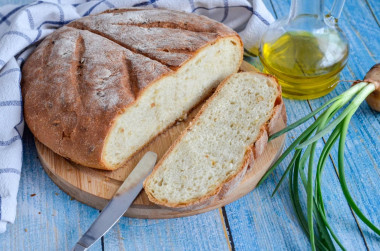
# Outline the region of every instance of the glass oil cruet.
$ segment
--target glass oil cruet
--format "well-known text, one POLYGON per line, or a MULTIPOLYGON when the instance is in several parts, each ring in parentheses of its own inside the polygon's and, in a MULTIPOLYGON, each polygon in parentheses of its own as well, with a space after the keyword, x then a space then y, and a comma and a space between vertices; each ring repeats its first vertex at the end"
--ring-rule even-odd
POLYGON ((292 0, 289 16, 273 23, 262 37, 259 50, 259 56, 264 68, 264 72, 271 74, 277 77, 282 88, 283 96, 292 99, 311 99, 320 97, 325 95, 334 89, 339 79, 339 74, 346 64, 349 50, 347 41, 344 35, 338 26, 338 19, 341 13, 345 0, 335 0, 331 12, 326 15, 323 14, 324 0, 292 0))

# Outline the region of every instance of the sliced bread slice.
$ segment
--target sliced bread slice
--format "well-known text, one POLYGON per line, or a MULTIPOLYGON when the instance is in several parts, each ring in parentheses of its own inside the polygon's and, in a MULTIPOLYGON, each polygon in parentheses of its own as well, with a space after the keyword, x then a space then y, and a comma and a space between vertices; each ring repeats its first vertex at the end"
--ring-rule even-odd
POLYGON ((221 83, 214 94, 208 100, 188 127, 171 147, 158 163, 152 173, 144 182, 145 191, 152 202, 168 207, 179 208, 198 208, 209 204, 216 196, 223 197, 239 183, 249 167, 253 164, 254 158, 262 152, 266 144, 268 136, 275 124, 285 112, 281 95, 281 90, 275 78, 264 74, 251 72, 235 73, 221 83))

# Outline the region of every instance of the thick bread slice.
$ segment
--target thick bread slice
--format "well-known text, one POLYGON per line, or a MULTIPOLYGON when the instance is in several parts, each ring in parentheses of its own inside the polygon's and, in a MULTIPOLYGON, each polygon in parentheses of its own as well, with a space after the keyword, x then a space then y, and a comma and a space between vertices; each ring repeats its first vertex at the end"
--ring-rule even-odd
POLYGON ((267 142, 268 134, 272 133, 273 125, 279 121, 285 112, 281 94, 281 90, 275 78, 261 73, 244 72, 234 74, 221 83, 215 92, 205 104, 186 130, 181 135, 159 162, 151 174, 144 182, 145 191, 152 202, 168 207, 179 208, 199 208, 211 203, 216 196, 223 197, 237 185, 245 174, 247 170, 253 163, 255 157, 261 154, 267 142))
POLYGON ((58 154, 82 165, 102 169, 113 170, 119 167, 155 137, 187 114, 196 105, 209 96, 219 83, 229 75, 238 71, 243 57, 243 46, 238 34, 226 26, 208 18, 194 14, 161 9, 141 9, 133 8, 113 10, 79 19, 59 29, 44 39, 23 66, 22 83, 25 119, 34 136, 42 143, 58 154))

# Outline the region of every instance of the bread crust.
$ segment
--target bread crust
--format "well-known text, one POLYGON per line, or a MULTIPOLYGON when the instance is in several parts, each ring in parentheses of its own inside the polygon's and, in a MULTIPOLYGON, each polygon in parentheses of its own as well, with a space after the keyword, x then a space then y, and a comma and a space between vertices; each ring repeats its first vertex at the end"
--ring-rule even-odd
MULTIPOLYGON (((256 72, 251 74, 260 74, 265 76, 271 78, 276 85, 279 94, 275 100, 271 116, 263 125, 257 138, 247 147, 242 164, 237 170, 235 174, 226 180, 213 190, 199 198, 193 199, 185 203, 173 203, 162 201, 154 197, 152 193, 146 188, 150 179, 160 167, 165 159, 173 150, 178 143, 186 134, 186 133, 192 129, 194 123, 190 123, 189 125, 176 140, 157 164, 150 175, 145 180, 143 186, 150 201, 159 205, 177 210, 193 210, 202 208, 212 203, 216 197, 217 198, 221 199, 233 191, 242 180, 247 172, 251 171, 251 167, 253 166, 255 160, 264 150, 268 141, 268 135, 275 133, 274 128, 276 128, 276 124, 281 122, 282 119, 286 124, 286 112, 284 102, 283 103, 281 88, 276 78, 270 75, 256 72)), ((215 92, 202 107, 198 114, 194 117, 193 121, 196 121, 201 115, 211 102, 218 94, 223 87, 232 76, 232 75, 226 78, 218 87, 215 92)))
POLYGON ((136 103, 147 89, 166 76, 173 74, 204 49, 221 39, 232 38, 240 45, 243 54, 242 42, 237 33, 220 23, 199 15, 161 9, 117 9, 79 19, 59 29, 47 37, 37 48, 23 65, 22 91, 24 102, 24 116, 29 128, 38 140, 58 154, 84 166, 107 170, 113 170, 123 165, 109 165, 104 161, 103 152, 110 132, 119 116, 130 106, 136 103), (165 36, 169 37, 174 31, 177 36, 172 42, 156 43, 165 36), (136 32, 128 37, 122 37, 130 30, 136 32))

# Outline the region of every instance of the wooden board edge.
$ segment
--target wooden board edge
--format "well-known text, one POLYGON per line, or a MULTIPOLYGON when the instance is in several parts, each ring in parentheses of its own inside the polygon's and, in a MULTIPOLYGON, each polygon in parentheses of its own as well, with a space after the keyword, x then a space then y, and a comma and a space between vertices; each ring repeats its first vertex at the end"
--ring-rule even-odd
MULTIPOLYGON (((235 201, 246 195, 254 189, 259 181, 276 160, 278 159, 281 154, 285 144, 286 134, 268 144, 273 144, 277 141, 281 145, 275 156, 273 158, 267 168, 260 170, 259 174, 255 176, 255 180, 251 183, 242 181, 234 190, 244 190, 245 192, 241 193, 237 196, 228 196, 221 200, 206 207, 190 211, 181 211, 173 209, 161 207, 157 205, 132 205, 123 216, 134 218, 149 219, 164 219, 184 217, 200 214, 222 207, 235 201), (158 218, 156 214, 152 214, 153 212, 159 210, 160 212, 158 218), (244 189, 245 185, 249 187, 244 189)), ((101 198, 82 190, 78 193, 78 188, 65 181, 60 179, 48 168, 48 164, 46 163, 44 158, 41 154, 41 147, 46 147, 36 140, 35 143, 40 161, 44 169, 48 175, 58 187, 74 199, 99 210, 101 210, 108 204, 109 200, 101 198)))

